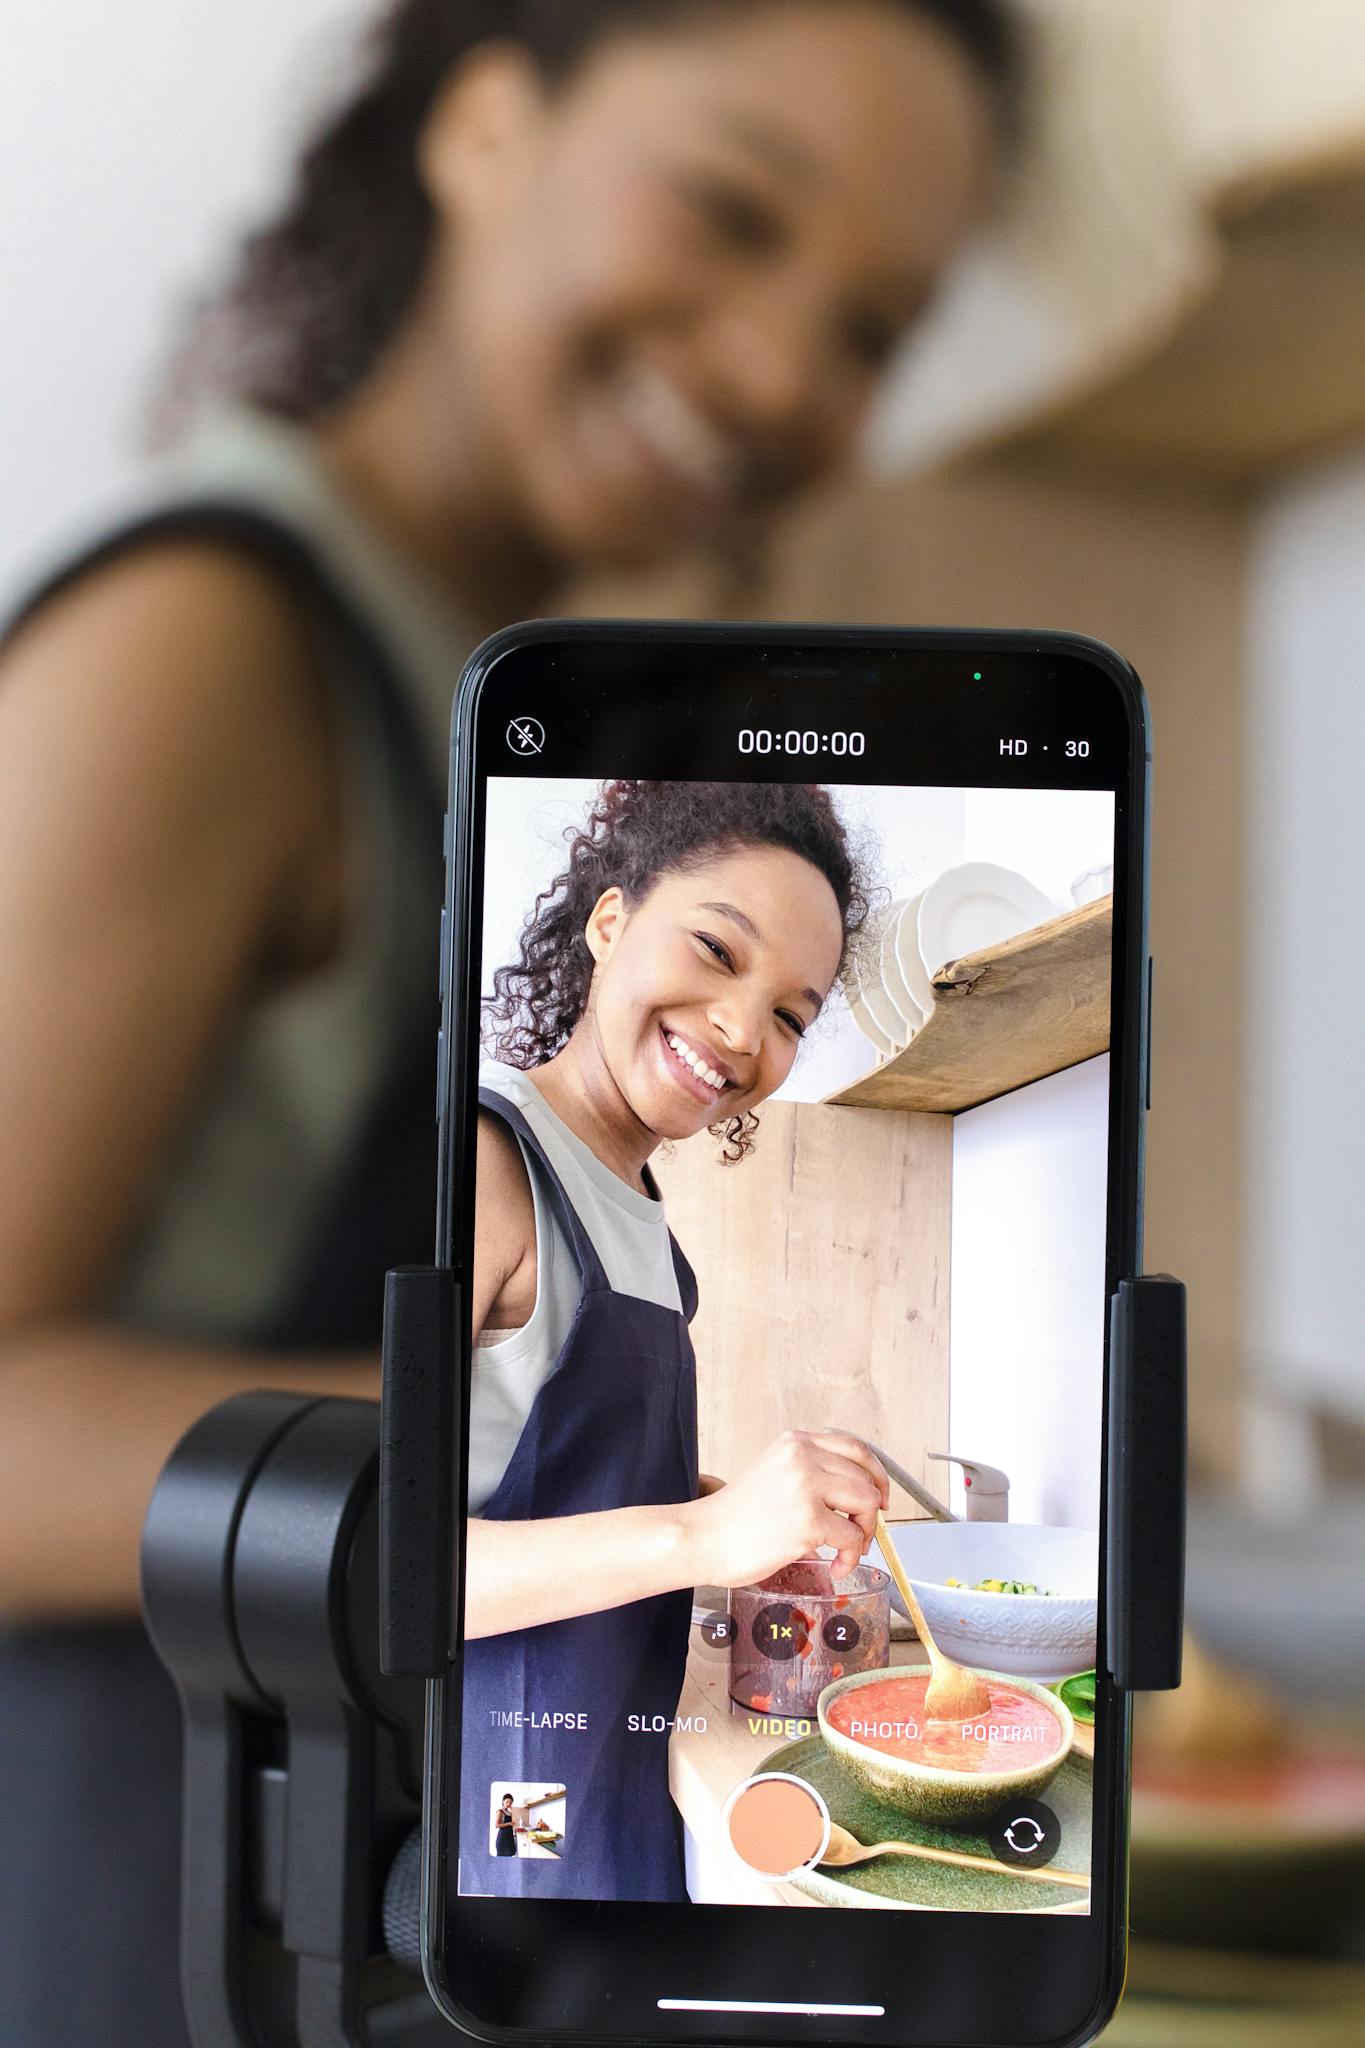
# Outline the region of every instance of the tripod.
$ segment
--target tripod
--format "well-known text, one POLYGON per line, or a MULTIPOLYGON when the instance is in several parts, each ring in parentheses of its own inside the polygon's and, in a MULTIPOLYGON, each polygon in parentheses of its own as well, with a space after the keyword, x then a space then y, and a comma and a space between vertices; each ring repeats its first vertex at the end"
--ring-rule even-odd
POLYGON ((379 1669, 378 1405, 261 1393, 238 1396, 205 1415, 180 1442, 158 1481, 145 1524, 142 1553, 144 1607, 151 1638, 180 1691, 185 1723, 181 1952, 187 2013, 196 2048, 380 2048, 447 2048, 453 2037, 421 1986, 417 1923, 423 1685, 418 1678, 384 1676, 379 1669))

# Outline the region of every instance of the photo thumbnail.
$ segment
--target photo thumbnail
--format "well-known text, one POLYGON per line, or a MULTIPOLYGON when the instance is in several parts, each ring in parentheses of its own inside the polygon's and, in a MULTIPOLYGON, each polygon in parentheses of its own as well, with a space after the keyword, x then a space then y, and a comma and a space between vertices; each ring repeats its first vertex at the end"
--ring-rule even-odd
POLYGON ((520 1857, 535 1860, 556 1860, 565 1853, 567 1793, 565 1786, 495 1781, 489 1791, 489 1853, 501 1859, 520 1857))

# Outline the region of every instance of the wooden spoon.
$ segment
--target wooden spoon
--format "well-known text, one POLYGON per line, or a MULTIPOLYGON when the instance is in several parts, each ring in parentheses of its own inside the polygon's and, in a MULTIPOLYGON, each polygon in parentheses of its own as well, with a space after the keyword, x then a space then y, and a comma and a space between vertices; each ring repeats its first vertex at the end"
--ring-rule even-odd
POLYGON ((929 1656, 932 1672, 925 1694, 925 1710, 932 1720, 967 1721, 980 1719, 990 1712, 991 1702, 987 1685, 972 1672, 947 1657, 936 1645, 892 1541, 883 1514, 878 1511, 875 1531, 884 1559, 929 1656))
POLYGON ((854 1866, 887 1854, 898 1854, 955 1866, 1042 1883, 1055 1883, 1088 1890, 1091 1884, 1088 1876, 1047 1866, 1031 1868, 1007 1864, 979 1856, 899 1841, 886 1841, 866 1846, 847 1830, 831 1822, 828 1848, 821 1860, 822 1865, 837 1868, 854 1866))

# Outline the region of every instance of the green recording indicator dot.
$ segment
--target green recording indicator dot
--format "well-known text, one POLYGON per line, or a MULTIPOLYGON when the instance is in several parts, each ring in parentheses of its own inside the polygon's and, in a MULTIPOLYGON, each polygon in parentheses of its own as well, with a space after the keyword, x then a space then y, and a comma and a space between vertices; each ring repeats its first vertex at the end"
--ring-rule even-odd
POLYGON ((979 681, 983 679, 981 671, 975 671, 973 674, 973 680, 979 681))

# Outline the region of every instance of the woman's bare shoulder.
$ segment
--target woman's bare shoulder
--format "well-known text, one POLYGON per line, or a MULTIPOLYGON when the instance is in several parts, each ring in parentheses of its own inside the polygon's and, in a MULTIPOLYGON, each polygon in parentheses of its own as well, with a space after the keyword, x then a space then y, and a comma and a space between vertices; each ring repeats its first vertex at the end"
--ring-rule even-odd
POLYGON ((517 1322, 525 1322, 534 1307, 536 1279, 536 1242, 534 1201, 526 1164, 517 1140, 502 1119, 482 1110, 478 1119, 476 1167, 476 1214, 475 1251, 477 1308, 483 1321, 496 1301, 517 1322))
POLYGON ((8 1252, 0 1310, 26 1316, 96 1296, 110 1277, 210 1064, 251 996, 325 957, 334 844, 324 829, 328 753, 301 628, 262 574, 213 549, 160 546, 85 575, 54 597, 0 651, 0 946, 11 1000, 0 1004, 0 1230, 8 1252))
POLYGON ((480 1213, 495 1214, 500 1225, 516 1221, 529 1226, 532 1243, 534 1239, 534 1205, 526 1163, 516 1137, 501 1118, 481 1109, 478 1118, 477 1143, 477 1196, 480 1213))
POLYGON ((157 710, 188 731, 213 723, 218 739, 232 726, 263 741, 267 729, 277 738, 309 700, 308 680, 315 669, 308 626, 301 606, 275 574, 240 550, 205 540, 165 537, 131 549, 78 574, 37 607, 0 650, 0 671, 10 692, 37 680, 64 700, 92 702, 116 692, 123 704, 157 710))
POLYGON ((0 751, 35 792, 78 807, 75 816, 135 854, 140 832, 151 850, 182 843, 187 857, 230 848, 241 886, 293 893, 296 872, 325 866, 335 830, 335 782, 322 680, 303 608, 268 569, 227 547, 197 540, 162 539, 81 573, 22 622, 0 652, 0 751))

